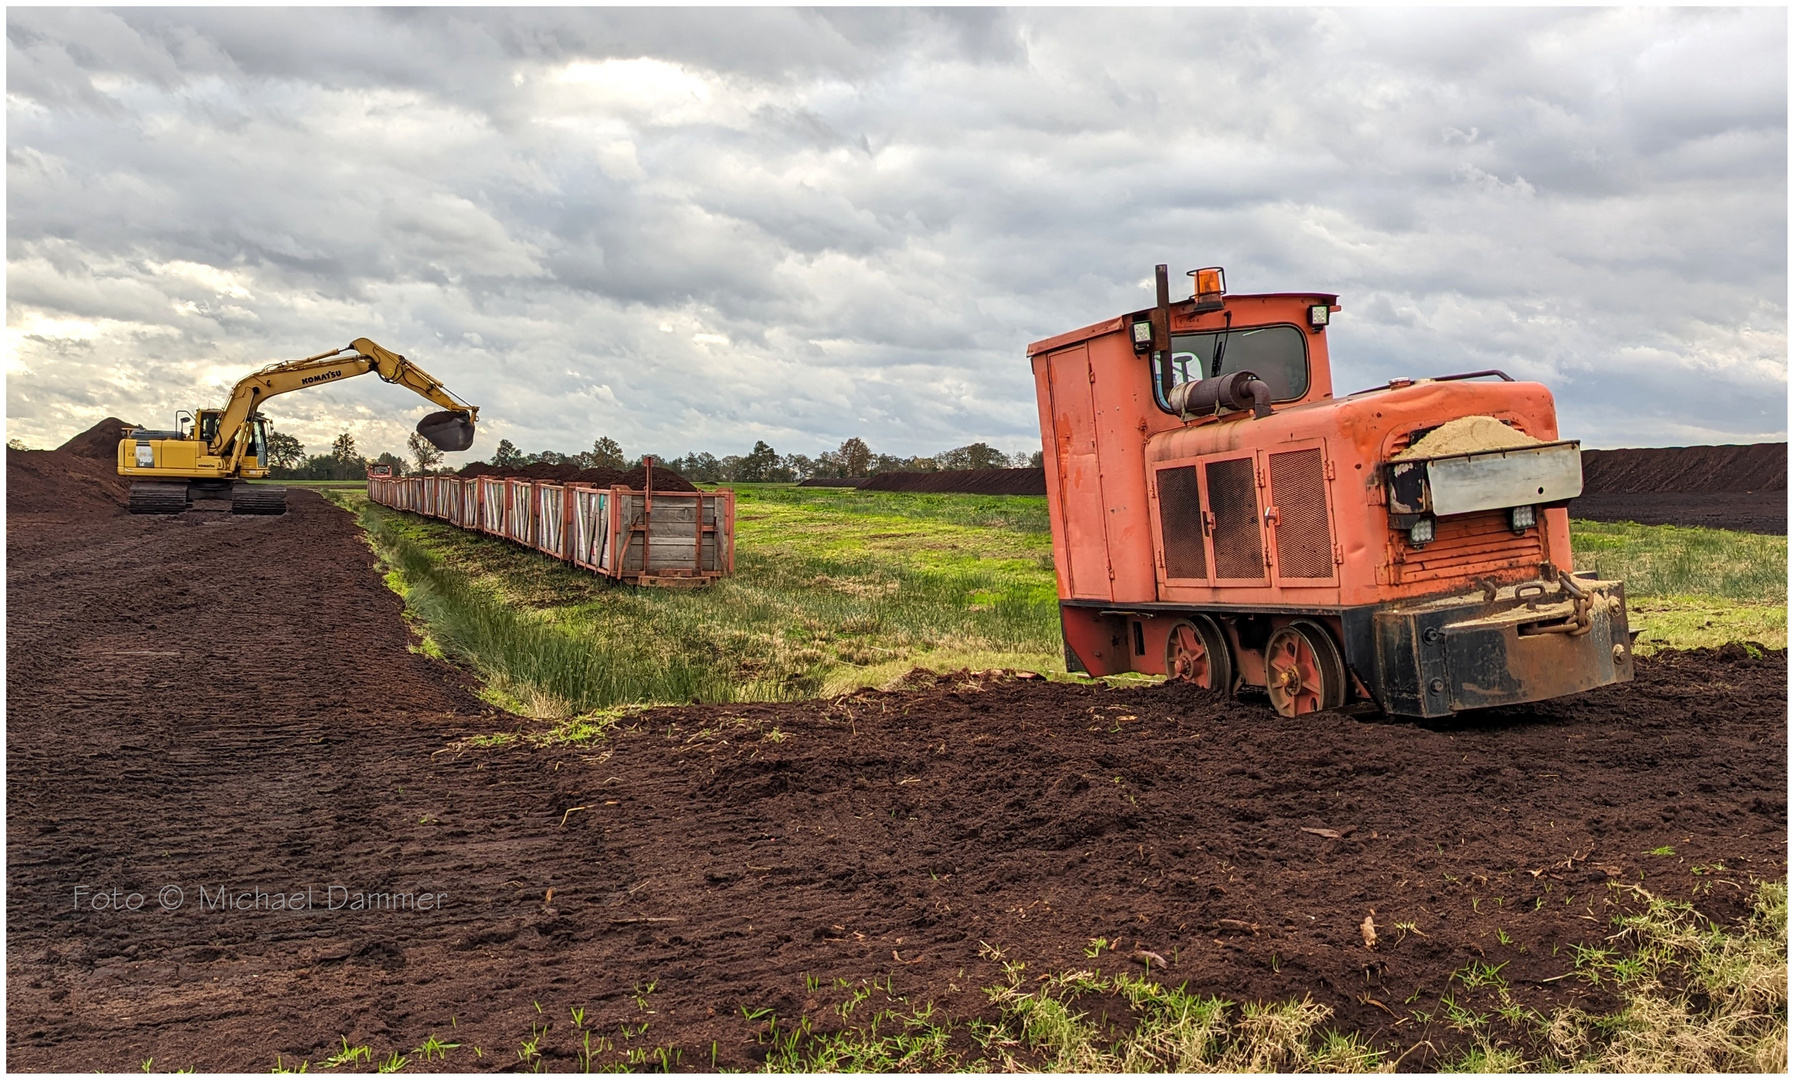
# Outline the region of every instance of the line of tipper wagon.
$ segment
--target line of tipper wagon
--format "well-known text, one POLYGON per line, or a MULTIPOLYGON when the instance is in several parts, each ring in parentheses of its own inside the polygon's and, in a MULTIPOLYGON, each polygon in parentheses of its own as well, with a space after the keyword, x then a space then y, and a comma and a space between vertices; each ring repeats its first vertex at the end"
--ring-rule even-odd
POLYGON ((726 490, 710 492, 667 491, 645 490, 521 478, 444 476, 368 477, 368 497, 377 504, 442 520, 461 528, 503 538, 612 579, 635 585, 690 587, 703 586, 733 572, 734 492, 726 490))

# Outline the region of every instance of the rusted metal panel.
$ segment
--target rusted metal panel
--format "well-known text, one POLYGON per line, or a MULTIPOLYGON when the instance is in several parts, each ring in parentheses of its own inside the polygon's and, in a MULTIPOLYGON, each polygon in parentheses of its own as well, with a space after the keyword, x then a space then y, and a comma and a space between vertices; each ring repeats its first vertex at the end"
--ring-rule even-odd
POLYGON ((1561 502, 1581 495, 1582 487, 1580 444, 1572 440, 1532 446, 1436 457, 1390 461, 1388 470, 1391 513, 1405 514, 1429 513, 1444 516, 1510 507, 1561 502))
POLYGON ((1276 574, 1279 579, 1301 579, 1308 583, 1335 580, 1335 561, 1323 448, 1316 446, 1267 454, 1271 504, 1264 513, 1274 539, 1276 574))
POLYGON ((1107 509, 1104 501, 1091 390, 1092 376, 1087 349, 1079 345, 1047 356, 1054 422, 1056 468, 1065 535, 1064 594, 1070 597, 1108 599, 1110 594, 1107 509))
POLYGON ((1391 534, 1395 553, 1394 580, 1402 585, 1451 581, 1469 582, 1481 577, 1492 577, 1503 583, 1531 576, 1547 557, 1537 525, 1517 535, 1512 529, 1507 511, 1495 510, 1437 519, 1434 540, 1420 548, 1412 545, 1403 532, 1391 534))
POLYGON ((1079 671, 1098 676, 1124 673, 1132 670, 1128 654, 1124 620, 1120 617, 1102 614, 1093 608, 1073 605, 1061 605, 1062 628, 1068 670, 1079 671))
POLYGON ((1166 579, 1207 580, 1208 572, 1198 469, 1192 465, 1157 469, 1155 485, 1162 568, 1166 579))
POLYGON ((1550 699, 1633 678, 1632 659, 1623 585, 1617 581, 1535 582, 1500 588, 1492 599, 1483 593, 1379 610, 1374 616, 1377 657, 1376 692, 1384 709, 1399 715, 1442 716, 1458 711, 1550 699), (1570 595, 1573 588, 1585 592, 1583 599, 1570 595))
POLYGON ((1208 502, 1206 519, 1212 547, 1215 579, 1222 581, 1262 581, 1267 578, 1262 523, 1260 519, 1255 455, 1205 460, 1203 467, 1208 502))

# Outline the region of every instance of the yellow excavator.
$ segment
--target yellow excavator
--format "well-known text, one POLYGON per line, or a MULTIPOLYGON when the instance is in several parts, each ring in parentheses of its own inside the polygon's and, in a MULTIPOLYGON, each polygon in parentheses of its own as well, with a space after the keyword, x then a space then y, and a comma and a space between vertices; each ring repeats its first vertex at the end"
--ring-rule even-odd
POLYGON ((117 473, 131 479, 130 512, 173 515, 189 509, 197 499, 226 500, 234 514, 283 514, 286 509, 286 488, 250 485, 247 480, 264 478, 269 472, 266 420, 257 410, 264 401, 279 394, 324 385, 373 371, 384 381, 403 386, 443 407, 417 423, 417 432, 443 451, 463 451, 473 444, 478 408, 460 400, 415 364, 363 337, 344 348, 265 367, 238 381, 225 408, 177 414, 175 431, 130 429, 118 446, 117 473))

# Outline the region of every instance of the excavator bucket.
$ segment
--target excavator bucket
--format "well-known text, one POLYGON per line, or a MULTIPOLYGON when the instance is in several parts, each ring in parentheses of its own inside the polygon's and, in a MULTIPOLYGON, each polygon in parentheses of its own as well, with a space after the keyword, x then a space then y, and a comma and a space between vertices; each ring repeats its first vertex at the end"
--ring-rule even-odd
POLYGON ((456 411, 437 411, 420 420, 416 426, 417 432, 438 448, 447 452, 465 451, 472 445, 476 426, 467 413, 456 411))

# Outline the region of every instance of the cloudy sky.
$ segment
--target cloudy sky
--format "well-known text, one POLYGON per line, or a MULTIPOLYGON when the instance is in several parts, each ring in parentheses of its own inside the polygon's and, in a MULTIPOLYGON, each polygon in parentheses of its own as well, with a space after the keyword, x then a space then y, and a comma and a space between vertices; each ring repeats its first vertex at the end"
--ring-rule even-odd
MULTIPOLYGON (((1026 343, 1151 303, 1150 267, 1224 264, 1234 291, 1333 290, 1345 305, 1330 331, 1338 388, 1494 366, 1553 386, 1565 435, 1606 447, 1784 439, 1787 426, 1787 32, 1785 11, 1106 9, 546 9, 9 9, 7 15, 7 434, 51 446, 108 414, 152 424, 221 395, 247 369, 370 338, 417 361, 483 410, 478 458, 504 437, 526 449, 576 450, 609 433, 630 453, 743 452, 757 439, 810 455, 857 434, 885 453, 930 453, 981 438, 1009 451, 1040 447, 1026 343)), ((317 452, 346 427, 369 449, 398 448, 425 403, 365 378, 275 400, 266 412, 317 452)))

